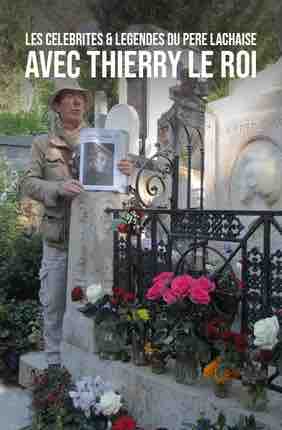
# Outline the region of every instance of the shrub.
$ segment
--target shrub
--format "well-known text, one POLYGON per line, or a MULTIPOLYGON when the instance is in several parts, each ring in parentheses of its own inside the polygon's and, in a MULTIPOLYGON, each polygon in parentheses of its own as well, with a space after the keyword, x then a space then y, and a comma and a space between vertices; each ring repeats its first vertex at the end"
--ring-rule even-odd
POLYGON ((8 300, 14 298, 18 300, 23 300, 30 299, 37 300, 40 283, 38 276, 42 253, 41 238, 39 234, 28 237, 23 233, 14 240, 12 253, 0 263, 0 294, 8 300))
POLYGON ((36 300, 39 287, 38 273, 41 256, 41 241, 39 235, 34 235, 30 237, 26 236, 22 227, 19 222, 19 205, 17 199, 17 195, 16 188, 18 176, 17 172, 13 171, 4 160, 0 160, 0 293, 2 298, 5 297, 8 299, 14 298, 23 300, 28 298, 36 300))
POLYGON ((41 316, 40 308, 37 302, 29 300, 20 303, 15 300, 12 300, 8 303, 1 303, 0 306, 0 348, 1 370, 4 371, 1 376, 8 380, 14 375, 15 377, 19 364, 19 356, 24 353, 38 346, 42 335, 42 331, 40 326, 41 316))
POLYGON ((0 135, 27 135, 47 132, 48 128, 48 116, 43 118, 36 112, 20 112, 18 113, 4 112, 0 114, 0 135))
POLYGON ((8 163, 4 160, 0 158, 0 262, 4 261, 7 256, 11 255, 12 251, 13 243, 19 232, 19 225, 18 220, 19 208, 17 200, 17 184, 18 176, 17 172, 12 170, 8 163))

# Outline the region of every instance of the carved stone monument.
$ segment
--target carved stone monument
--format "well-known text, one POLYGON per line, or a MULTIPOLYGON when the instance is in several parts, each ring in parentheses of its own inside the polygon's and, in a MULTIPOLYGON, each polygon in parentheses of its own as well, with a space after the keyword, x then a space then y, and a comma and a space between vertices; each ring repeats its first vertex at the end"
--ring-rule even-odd
POLYGON ((228 209, 266 209, 270 210, 281 209, 282 201, 281 177, 282 167, 282 142, 281 138, 282 124, 282 77, 281 73, 282 63, 282 57, 278 62, 258 74, 257 78, 253 79, 240 80, 232 85, 230 96, 208 104, 206 127, 205 152, 205 184, 207 199, 205 208, 228 209))
POLYGON ((138 155, 139 151, 138 145, 140 124, 139 123, 139 118, 137 113, 133 106, 130 106, 126 104, 118 104, 113 107, 108 114, 106 120, 105 124, 105 128, 110 129, 118 129, 127 131, 129 135, 129 151, 130 153, 138 155))
MULTIPOLYGON (((92 284, 101 284, 105 293, 110 293, 113 285, 113 243, 112 216, 105 213, 106 208, 121 208, 123 203, 128 197, 124 194, 112 192, 85 192, 72 202, 72 212, 70 230, 67 294, 67 306, 64 319, 63 338, 65 345, 72 345, 82 351, 91 353, 96 352, 94 338, 94 322, 80 313, 71 299, 72 288, 79 287, 85 289, 92 284)), ((129 146, 133 146, 138 135, 139 123, 137 115, 132 108, 126 105, 118 105, 110 111, 105 124, 117 128, 119 123, 121 128, 129 133, 129 146)))
POLYGON ((178 207, 183 209, 189 207, 199 207, 200 174, 201 164, 201 149, 203 141, 205 121, 205 105, 202 98, 207 95, 207 84, 196 79, 189 79, 182 75, 182 79, 179 84, 170 88, 170 98, 174 103, 167 112, 162 114, 158 121, 158 132, 161 151, 163 147, 169 146, 175 154, 179 156, 179 170, 178 207), (191 156, 191 201, 187 202, 188 174, 188 157, 191 156), (188 132, 190 137, 188 138, 185 128, 188 132))
MULTIPOLYGON (((231 86, 230 96, 209 103, 206 116, 205 151, 205 181, 206 209, 261 210, 281 210, 282 204, 282 76, 282 57, 278 62, 268 67, 258 74, 256 78, 234 81, 231 86)), ((263 239, 259 229, 254 240, 256 244, 262 246, 263 239)), ((272 240, 272 249, 279 245, 278 238, 272 240)), ((248 217, 248 223, 252 223, 254 218, 248 217)))
POLYGON ((76 304, 72 303, 71 296, 71 292, 73 288, 78 287, 85 289, 92 284, 101 284, 106 294, 111 291, 113 280, 113 260, 112 262, 113 246, 112 217, 104 212, 106 208, 117 208, 122 207, 122 202, 126 196, 122 194, 110 192, 102 192, 85 192, 73 201, 70 234, 67 298, 67 307, 64 319, 63 339, 65 343, 75 346, 80 349, 91 353, 95 352, 94 335, 94 324, 92 320, 86 317, 78 311, 76 304))

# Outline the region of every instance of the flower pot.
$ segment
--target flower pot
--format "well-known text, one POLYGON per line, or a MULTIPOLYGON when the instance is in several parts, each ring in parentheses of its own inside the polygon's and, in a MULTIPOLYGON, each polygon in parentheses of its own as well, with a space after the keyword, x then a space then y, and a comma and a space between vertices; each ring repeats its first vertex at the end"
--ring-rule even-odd
POLYGON ((230 396, 230 393, 232 384, 232 380, 228 380, 222 383, 218 383, 214 381, 213 382, 213 388, 215 396, 221 398, 226 398, 230 396))
POLYGON ((140 342, 137 336, 133 335, 132 342, 132 362, 137 366, 145 366, 147 363, 145 355, 144 346, 143 342, 140 342))
POLYGON ((98 324, 95 324, 95 329, 94 333, 98 354, 101 359, 110 360, 121 360, 122 353, 125 349, 125 345, 124 338, 117 330, 117 320, 113 318, 112 320, 105 320, 98 324))
POLYGON ((151 364, 152 373, 158 374, 162 374, 166 372, 166 363, 161 358, 156 355, 155 355, 152 357, 151 364))
POLYGON ((264 384, 252 384, 242 385, 242 392, 240 398, 241 402, 244 407, 253 411, 261 412, 267 410, 268 402, 268 395, 267 390, 264 384))
POLYGON ((174 374, 176 382, 188 385, 192 385, 198 382, 200 378, 201 374, 200 365, 199 361, 195 354, 190 352, 185 352, 183 353, 178 353, 176 356, 174 371, 174 374))

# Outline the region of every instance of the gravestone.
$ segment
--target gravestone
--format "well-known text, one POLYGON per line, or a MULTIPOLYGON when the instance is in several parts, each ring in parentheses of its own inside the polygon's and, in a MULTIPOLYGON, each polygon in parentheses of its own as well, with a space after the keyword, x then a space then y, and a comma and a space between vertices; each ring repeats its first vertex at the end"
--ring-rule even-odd
POLYGON ((139 127, 139 119, 138 115, 136 111, 133 107, 126 104, 118 104, 113 107, 108 114, 106 119, 105 126, 106 129, 119 129, 128 132, 129 136, 129 153, 133 154, 138 155, 139 127))
POLYGON ((72 202, 72 214, 71 218, 69 251, 67 293, 67 304, 64 318, 63 335, 64 343, 76 346, 81 353, 81 360, 83 360, 83 353, 87 352, 91 353, 95 352, 94 335, 94 321, 85 317, 77 308, 77 304, 72 302, 71 295, 73 288, 80 287, 85 290, 90 284, 101 284, 106 294, 110 292, 113 284, 113 243, 112 216, 105 213, 105 208, 118 208, 122 207, 122 202, 127 197, 123 194, 108 192, 85 192, 72 202))
MULTIPOLYGON (((121 208, 123 202, 129 197, 125 194, 108 191, 100 191, 86 192, 73 201, 71 219, 69 252, 67 294, 67 306, 64 319, 63 338, 65 343, 76 346, 81 352, 81 360, 85 351, 91 353, 95 352, 94 335, 94 322, 86 317, 77 310, 77 306, 71 301, 71 290, 78 286, 85 289, 92 284, 101 284, 106 294, 110 292, 113 285, 113 243, 112 216, 105 213, 105 208, 121 208)), ((106 125, 117 128, 128 130, 131 142, 138 136, 138 120, 136 112, 132 108, 125 105, 115 107, 108 114, 106 125)))

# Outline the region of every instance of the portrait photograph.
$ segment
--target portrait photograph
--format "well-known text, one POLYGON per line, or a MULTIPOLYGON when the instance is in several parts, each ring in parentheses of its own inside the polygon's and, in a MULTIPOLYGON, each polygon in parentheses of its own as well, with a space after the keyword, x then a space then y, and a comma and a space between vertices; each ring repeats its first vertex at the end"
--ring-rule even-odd
POLYGON ((122 175, 117 167, 118 162, 126 156, 128 144, 127 136, 120 130, 93 129, 89 128, 82 130, 81 135, 80 171, 80 180, 86 190, 95 191, 103 190, 106 191, 118 191, 122 192, 126 191, 127 182, 127 178, 122 175))
POLYGON ((85 142, 84 145, 84 157, 86 162, 84 170, 83 183, 84 183, 90 186, 114 186, 114 144, 110 143, 105 143, 101 144, 93 142, 85 142))

